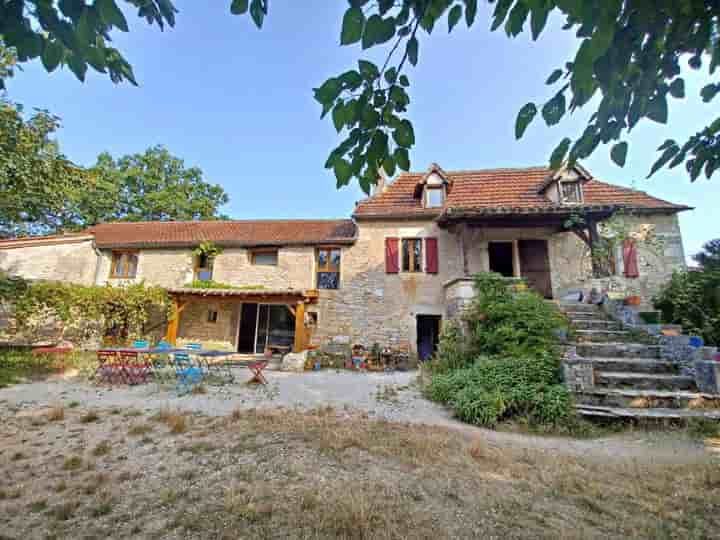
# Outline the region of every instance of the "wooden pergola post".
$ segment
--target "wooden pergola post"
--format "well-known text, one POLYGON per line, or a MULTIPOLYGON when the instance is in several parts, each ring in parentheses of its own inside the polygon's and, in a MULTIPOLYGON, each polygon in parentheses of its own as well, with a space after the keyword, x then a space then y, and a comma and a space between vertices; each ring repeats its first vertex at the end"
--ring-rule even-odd
POLYGON ((181 303, 177 298, 173 298, 174 315, 168 322, 168 326, 166 334, 165 340, 174 346, 176 344, 178 331, 179 327, 180 315, 184 308, 186 303, 181 303))
POLYGON ((298 353, 306 349, 306 336, 304 320, 305 318, 305 302, 304 300, 297 303, 295 310, 295 331, 293 352, 298 353))

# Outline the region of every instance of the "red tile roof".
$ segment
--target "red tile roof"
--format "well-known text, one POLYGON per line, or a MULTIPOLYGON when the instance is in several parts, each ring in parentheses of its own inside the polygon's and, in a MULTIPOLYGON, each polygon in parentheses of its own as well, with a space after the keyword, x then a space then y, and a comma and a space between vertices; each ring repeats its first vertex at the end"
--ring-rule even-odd
MULTIPOLYGON (((468 171, 447 171, 447 179, 450 183, 445 204, 442 209, 427 209, 422 207, 422 199, 414 196, 415 188, 426 173, 402 173, 386 190, 358 203, 354 213, 355 218, 412 217, 422 218, 436 217, 449 211, 454 213, 464 210, 477 212, 488 211, 495 213, 516 213, 526 211, 536 212, 545 210, 554 211, 560 206, 545 198, 539 191, 552 171, 545 167, 495 169, 468 171)), ((643 192, 606 183, 593 178, 583 183, 584 203, 589 206, 617 205, 635 209, 674 211, 686 210, 688 206, 678 205, 651 196, 643 192)))
POLYGON ((102 224, 89 228, 86 232, 94 235, 97 247, 180 247, 195 246, 204 241, 211 241, 222 246, 251 247, 249 246, 343 244, 354 243, 356 228, 352 220, 256 220, 258 221, 133 222, 122 222, 102 224))

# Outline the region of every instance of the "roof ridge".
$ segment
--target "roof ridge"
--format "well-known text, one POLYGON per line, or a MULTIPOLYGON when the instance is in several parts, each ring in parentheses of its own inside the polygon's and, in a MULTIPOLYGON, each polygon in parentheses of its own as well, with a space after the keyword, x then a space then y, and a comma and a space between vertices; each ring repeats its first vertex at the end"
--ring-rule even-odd
POLYGON ((95 227, 106 225, 143 225, 152 224, 156 225, 175 224, 199 224, 216 223, 223 224, 240 223, 244 224, 251 223, 285 223, 289 222, 296 223, 314 223, 321 222, 325 223, 336 222, 346 222, 353 221, 349 218, 269 218, 267 219, 235 219, 225 220, 221 219, 213 220, 166 220, 132 221, 109 221, 93 225, 84 230, 89 230, 95 227))
MULTIPOLYGON (((457 174, 482 173, 488 173, 510 171, 521 171, 544 170, 548 171, 552 170, 548 166, 534 165, 535 166, 515 167, 503 167, 491 168, 469 169, 451 169, 453 170, 443 169, 448 175, 457 174)), ((423 176, 427 172, 407 171, 399 173, 398 177, 411 175, 416 176, 423 176)))

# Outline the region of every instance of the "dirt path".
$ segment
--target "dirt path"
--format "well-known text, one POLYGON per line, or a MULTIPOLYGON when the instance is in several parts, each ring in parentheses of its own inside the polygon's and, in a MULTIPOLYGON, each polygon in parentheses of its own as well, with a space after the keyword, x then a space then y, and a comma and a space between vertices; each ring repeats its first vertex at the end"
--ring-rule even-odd
MULTIPOLYGON (((485 443, 501 448, 536 450, 598 460, 634 460, 640 463, 693 463, 706 460, 714 454, 711 448, 680 433, 639 431, 598 439, 585 440, 557 437, 537 436, 477 428, 454 420, 446 409, 423 398, 415 383, 416 373, 370 374, 325 371, 316 373, 297 374, 274 372, 268 374, 269 385, 265 387, 249 386, 240 382, 225 386, 206 386, 206 393, 179 396, 174 388, 165 388, 152 384, 130 387, 98 387, 75 378, 58 377, 0 389, 0 406, 21 409, 78 403, 84 407, 103 409, 111 408, 134 409, 155 412, 165 408, 185 410, 212 416, 225 416, 235 410, 292 408, 309 409, 328 406, 361 411, 370 417, 395 422, 443 426, 457 430, 468 439, 481 438, 485 443)), ((237 370, 237 381, 248 380, 248 371, 237 370)))

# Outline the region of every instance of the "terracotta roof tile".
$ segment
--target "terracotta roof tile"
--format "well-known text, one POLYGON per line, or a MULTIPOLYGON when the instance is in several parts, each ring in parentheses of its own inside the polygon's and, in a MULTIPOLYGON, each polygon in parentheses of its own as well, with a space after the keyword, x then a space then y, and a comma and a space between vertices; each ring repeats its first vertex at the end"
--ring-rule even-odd
POLYGON ((159 247, 163 246, 176 247, 194 246, 204 241, 211 241, 222 246, 302 245, 345 243, 354 243, 356 227, 352 220, 258 220, 254 221, 136 222, 128 223, 119 222, 102 224, 89 228, 86 232, 94 234, 97 247, 159 247))
MULTIPOLYGON (((424 209, 420 198, 414 197, 415 186, 424 178, 424 173, 403 173, 384 191, 358 203, 354 213, 357 218, 377 218, 397 216, 410 217, 435 217, 446 211, 471 210, 478 211, 505 208, 515 211, 553 209, 558 206, 538 192, 551 173, 547 167, 533 167, 464 171, 447 171, 447 178, 450 183, 444 209, 424 209)), ((651 196, 643 192, 610 184, 594 179, 583 182, 584 202, 588 205, 619 205, 642 209, 683 210, 689 207, 671 203, 651 196)))

